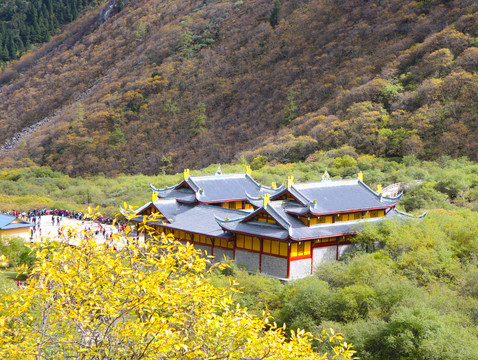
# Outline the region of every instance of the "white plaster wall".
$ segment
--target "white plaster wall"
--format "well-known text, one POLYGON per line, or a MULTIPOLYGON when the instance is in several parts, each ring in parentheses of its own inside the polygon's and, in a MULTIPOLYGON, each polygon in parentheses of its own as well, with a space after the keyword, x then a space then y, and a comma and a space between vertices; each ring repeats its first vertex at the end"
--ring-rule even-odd
POLYGON ((354 250, 355 246, 354 244, 348 244, 346 245, 339 245, 339 259, 344 253, 351 252, 354 250))
POLYGON ((328 263, 336 260, 337 245, 333 245, 329 246, 313 248, 313 266, 314 268, 318 266, 319 265, 328 263))
POLYGON ((305 277, 311 275, 311 260, 310 258, 308 259, 304 259, 292 261, 290 263, 290 279, 296 279, 305 277))

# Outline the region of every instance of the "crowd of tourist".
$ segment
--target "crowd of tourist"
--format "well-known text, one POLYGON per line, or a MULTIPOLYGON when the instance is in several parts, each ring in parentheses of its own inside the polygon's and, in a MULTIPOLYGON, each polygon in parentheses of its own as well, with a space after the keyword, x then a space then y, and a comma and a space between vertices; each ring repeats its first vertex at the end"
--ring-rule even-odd
POLYGON ((36 209, 25 212, 20 212, 15 210, 11 210, 2 213, 9 214, 33 223, 32 219, 42 216, 47 215, 57 216, 57 221, 61 221, 58 218, 66 217, 78 220, 83 220, 92 221, 104 224, 113 224, 113 218, 105 217, 100 215, 95 218, 89 217, 85 217, 85 214, 81 211, 73 211, 61 209, 47 210, 49 209, 45 208, 40 210, 36 209))
MULTIPOLYGON (((86 222, 91 222, 96 225, 92 228, 88 227, 89 232, 96 236, 100 235, 107 239, 111 237, 113 230, 110 228, 108 232, 106 225, 113 225, 113 219, 102 216, 98 216, 95 218, 86 216, 82 211, 73 211, 62 209, 55 209, 51 210, 46 208, 42 209, 35 209, 24 212, 22 212, 15 210, 4 211, 3 213, 15 216, 25 221, 29 222, 33 225, 30 229, 30 239, 38 238, 42 236, 42 223, 42 215, 43 217, 43 222, 47 221, 49 223, 48 219, 51 217, 51 225, 58 227, 58 235, 67 235, 62 233, 62 222, 65 218, 78 220, 82 222, 82 226, 86 222)), ((126 225, 118 222, 115 224, 116 232, 124 232, 126 225)))

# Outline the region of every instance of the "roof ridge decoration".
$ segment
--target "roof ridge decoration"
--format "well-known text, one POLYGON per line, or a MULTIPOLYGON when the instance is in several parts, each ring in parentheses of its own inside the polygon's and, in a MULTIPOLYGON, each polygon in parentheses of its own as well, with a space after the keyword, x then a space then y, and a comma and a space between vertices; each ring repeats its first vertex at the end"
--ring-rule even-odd
POLYGON ((163 219, 160 221, 162 221, 169 224, 173 220, 167 218, 164 215, 158 207, 157 204, 160 204, 164 202, 176 202, 176 200, 174 199, 158 199, 160 200, 154 202, 152 201, 135 210, 131 209, 131 205, 129 210, 127 210, 120 206, 120 213, 127 218, 130 217, 137 215, 149 207, 152 206, 159 212, 148 215, 143 215, 143 219, 145 217, 151 217, 154 219, 152 220, 163 219))
MULTIPOLYGON (((373 190, 367 185, 362 181, 359 178, 358 183, 364 187, 370 192, 378 198, 380 199, 381 198, 380 194, 379 194, 373 190)), ((395 197, 391 197, 385 196, 384 198, 388 200, 400 200, 403 194, 403 190, 400 194, 395 197)))
POLYGON ((317 208, 318 202, 317 200, 313 200, 312 202, 309 202, 309 211, 313 211, 311 210, 317 208))
POLYGON ((220 166, 218 166, 218 167, 215 174, 217 176, 218 175, 222 175, 222 171, 220 166))
MULTIPOLYGON (((277 192, 282 190, 284 186, 284 184, 283 184, 280 186, 275 188, 273 187, 269 187, 265 185, 258 183, 246 170, 246 173, 244 173, 245 177, 252 181, 260 190, 272 190, 277 192)), ((275 184, 274 182, 273 184, 275 184)))
MULTIPOLYGON (((271 187, 261 184, 261 186, 263 190, 267 190, 274 191, 276 194, 284 189, 284 184, 280 184, 282 185, 278 187, 271 187)), ((273 184, 277 185, 276 184, 275 181, 273 184)))
POLYGON ((382 202, 382 186, 381 184, 377 184, 377 192, 379 195, 379 201, 382 202))
POLYGON ((259 212, 264 211, 273 217, 277 222, 277 224, 285 230, 289 231, 290 227, 291 229, 291 224, 285 219, 274 209, 273 210, 273 206, 269 206, 265 207, 260 207, 254 211, 243 218, 239 219, 235 219, 237 220, 235 221, 244 222, 244 220, 248 220, 254 218, 259 212), (273 214, 271 214, 270 210, 272 210, 273 214))
MULTIPOLYGON (((135 211, 129 211, 120 206, 119 209, 121 214, 126 217, 131 216, 135 214, 135 211)), ((152 204, 150 203, 146 204, 149 206, 149 204, 152 204)), ((144 207, 145 206, 141 207, 144 208, 144 207)))
POLYGON ((295 198, 297 198, 297 201, 302 204, 300 205, 306 206, 311 201, 305 197, 300 191, 293 186, 293 185, 289 188, 284 187, 282 190, 283 184, 281 186, 275 194, 273 194, 273 197, 278 197, 282 195, 287 192, 288 192, 295 198))
POLYGON ((190 169, 184 169, 183 176, 184 179, 188 179, 190 176, 190 169))
POLYGON ((312 187, 314 188, 317 187, 330 187, 334 186, 351 185, 357 184, 359 180, 357 179, 352 179, 348 178, 346 179, 337 179, 324 181, 320 181, 306 182, 294 184, 299 191, 302 189, 308 189, 312 187))
MULTIPOLYGON (((141 211, 142 211, 151 205, 155 206, 154 205, 154 203, 152 201, 147 203, 135 210, 130 206, 129 205, 129 210, 125 210, 124 208, 120 207, 120 212, 122 215, 129 214, 135 214, 141 211), (124 211, 125 213, 122 212, 124 211)), ((127 205, 125 202, 125 207, 127 207, 127 205)))
POLYGON ((263 186, 255 180, 250 174, 250 167, 248 167, 249 169, 249 173, 247 169, 245 173, 244 172, 245 178, 247 178, 254 183, 257 187, 261 188, 263 186))
POLYGON ((287 181, 287 188, 290 188, 294 183, 294 176, 288 176, 287 181))
POLYGON ((254 197, 250 195, 246 192, 245 191, 246 199, 249 201, 259 201, 263 199, 263 197, 262 196, 254 197))
POLYGON ((289 232, 292 226, 287 219, 286 219, 279 213, 272 207, 274 206, 272 206, 268 207, 269 210, 273 210, 273 211, 277 217, 278 217, 287 225, 287 229, 289 232))
POLYGON ((189 177, 196 180, 194 181, 203 180, 213 180, 219 178, 217 177, 228 178, 235 178, 246 177, 246 173, 223 173, 221 169, 221 171, 219 174, 217 171, 213 174, 192 175, 189 177))
POLYGON ((412 218, 417 218, 422 219, 426 217, 428 211, 425 211, 425 212, 421 214, 416 216, 405 212, 403 212, 395 208, 393 209, 399 214, 403 216, 409 217, 412 218))
POLYGON ((194 181, 192 177, 189 177, 185 180, 184 181, 190 186, 193 191, 197 193, 200 189, 200 188, 196 182, 194 181), (192 185, 194 186, 191 186, 192 185))
POLYGON ((322 181, 329 181, 331 180, 330 177, 329 173, 327 171, 327 169, 326 169, 322 176, 322 181))
POLYGON ((151 184, 150 183, 150 187, 152 191, 157 193, 166 191, 174 189, 175 187, 179 185, 179 184, 174 185, 169 187, 165 187, 164 189, 160 189, 155 187, 151 184))
MULTIPOLYGON (((304 199, 305 199, 304 203, 303 205, 307 206, 309 204, 314 201, 311 199, 310 199, 302 193, 301 193, 299 189, 298 189, 293 185, 292 184, 291 189, 296 193, 294 194, 298 195, 304 199)), ((292 194, 292 191, 291 192, 292 194)))
POLYGON ((246 166, 246 171, 245 169, 246 176, 247 174, 250 178, 251 177, 251 173, 252 171, 250 166, 248 166, 250 165, 246 166))

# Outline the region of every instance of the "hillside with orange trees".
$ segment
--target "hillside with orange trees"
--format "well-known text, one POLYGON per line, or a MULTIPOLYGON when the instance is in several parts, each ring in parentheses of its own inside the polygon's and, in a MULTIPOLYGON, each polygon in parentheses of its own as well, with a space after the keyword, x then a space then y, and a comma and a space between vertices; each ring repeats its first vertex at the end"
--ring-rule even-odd
POLYGON ((318 149, 332 149, 346 145, 354 147, 358 152, 393 157, 411 154, 427 159, 442 155, 465 156, 478 160, 478 7, 473 0, 337 0, 276 0, 203 1, 180 0, 135 0, 122 3, 105 22, 99 20, 100 6, 90 7, 76 21, 67 25, 47 43, 6 66, 0 74, 0 142, 4 142, 21 130, 46 118, 44 124, 25 137, 10 151, 0 151, 0 165, 31 164, 48 165, 71 175, 133 173, 152 174, 177 170, 184 167, 199 168, 214 162, 229 162, 244 156, 249 159, 262 155, 280 162, 303 160, 318 149))

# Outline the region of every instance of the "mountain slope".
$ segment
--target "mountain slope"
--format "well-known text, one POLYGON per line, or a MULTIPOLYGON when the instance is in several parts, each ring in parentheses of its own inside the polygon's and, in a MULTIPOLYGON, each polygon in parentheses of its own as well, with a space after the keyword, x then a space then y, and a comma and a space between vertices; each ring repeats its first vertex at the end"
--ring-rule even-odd
POLYGON ((3 166, 27 158, 70 174, 136 172, 149 174, 189 167, 198 168, 213 162, 227 162, 244 154, 250 158, 262 153, 277 161, 301 160, 316 150, 351 145, 361 152, 390 156, 413 154, 423 157, 467 155, 475 160, 478 153, 478 80, 478 8, 473 1, 410 1, 386 0, 368 1, 322 0, 282 1, 276 26, 272 18, 274 2, 261 0, 236 1, 139 0, 128 3, 105 23, 99 22, 96 9, 64 28, 62 33, 36 52, 25 56, 0 74, 0 135, 4 141, 23 128, 55 113, 50 121, 8 154, 3 153, 3 166))

